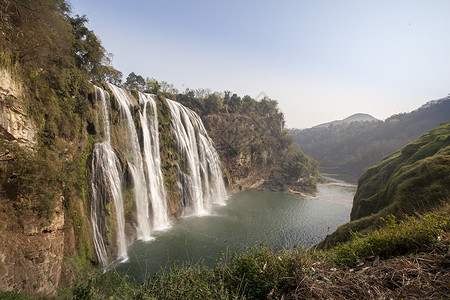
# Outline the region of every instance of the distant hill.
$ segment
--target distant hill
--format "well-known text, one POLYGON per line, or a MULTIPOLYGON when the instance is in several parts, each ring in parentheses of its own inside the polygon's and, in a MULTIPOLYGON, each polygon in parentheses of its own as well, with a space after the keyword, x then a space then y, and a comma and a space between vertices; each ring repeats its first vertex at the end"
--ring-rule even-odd
POLYGON ((338 173, 355 182, 368 168, 378 163, 386 156, 427 132, 443 123, 450 121, 450 96, 428 102, 419 108, 411 112, 398 114, 392 116, 383 121, 341 123, 326 127, 320 126, 302 130, 296 129, 289 130, 291 135, 304 152, 321 163, 322 171, 338 173))
POLYGON ((342 120, 337 120, 330 122, 325 123, 314 126, 313 128, 324 128, 345 123, 348 124, 354 122, 364 122, 368 121, 369 122, 374 121, 378 121, 380 120, 368 114, 361 113, 357 113, 350 116, 342 120))

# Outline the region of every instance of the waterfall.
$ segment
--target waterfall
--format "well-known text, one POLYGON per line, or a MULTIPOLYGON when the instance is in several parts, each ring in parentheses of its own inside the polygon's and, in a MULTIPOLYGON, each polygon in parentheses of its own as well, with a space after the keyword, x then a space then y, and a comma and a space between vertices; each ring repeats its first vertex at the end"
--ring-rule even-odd
POLYGON ((105 246, 102 233, 106 231, 103 219, 99 220, 98 216, 104 216, 107 212, 106 205, 112 197, 114 205, 117 224, 116 238, 117 246, 117 257, 122 260, 127 260, 127 246, 125 236, 125 226, 124 211, 121 185, 121 171, 119 162, 111 146, 110 125, 107 103, 108 94, 103 90, 95 86, 95 96, 101 100, 103 124, 103 135, 104 141, 100 143, 95 143, 92 158, 92 175, 91 184, 93 193, 91 203, 91 220, 93 231, 94 244, 98 259, 102 266, 106 266, 108 262, 105 246))
MULTIPOLYGON (((127 241, 131 242, 135 238, 148 241, 152 239, 151 231, 167 229, 170 225, 168 203, 161 163, 158 113, 155 96, 138 92, 138 102, 125 90, 109 83, 115 101, 108 110, 109 94, 99 87, 95 87, 95 99, 100 103, 101 109, 99 116, 102 120, 101 136, 103 141, 94 144, 92 156, 92 179, 91 220, 93 232, 93 241, 98 260, 102 266, 107 266, 111 261, 111 256, 123 260, 127 259, 127 241), (136 229, 135 235, 127 238, 125 234, 125 224, 136 229), (132 207, 127 201, 127 217, 125 222, 125 200, 130 201, 130 197, 134 199, 132 207), (110 215, 115 218, 113 224, 106 218, 110 215), (108 248, 112 238, 116 238, 112 248, 108 248), (107 226, 116 226, 108 229, 107 226), (114 125, 110 124, 112 118, 114 125)), ((167 100, 170 111, 172 133, 177 146, 178 155, 173 156, 179 158, 176 165, 178 177, 179 209, 185 215, 201 215, 209 213, 213 204, 223 204, 227 196, 223 179, 219 157, 207 133, 199 116, 179 103, 171 100, 167 100)), ((166 105, 164 100, 161 105, 166 105)))
POLYGON ((155 230, 161 230, 167 228, 169 225, 169 219, 167 209, 166 194, 164 186, 163 177, 161 170, 161 164, 158 128, 157 110, 156 103, 152 96, 148 94, 139 93, 139 102, 143 109, 141 111, 139 115, 140 121, 142 126, 143 146, 144 159, 146 167, 149 197, 152 209, 152 228, 155 230))
POLYGON ((199 116, 179 103, 174 101, 168 100, 168 104, 171 112, 171 122, 173 129, 179 152, 182 158, 178 168, 179 180, 178 186, 180 191, 181 203, 188 213, 202 215, 208 213, 213 203, 223 204, 226 197, 226 192, 222 175, 219 158, 207 133, 199 116))
POLYGON ((110 89, 112 90, 119 106, 122 117, 125 119, 127 132, 128 137, 123 137, 129 139, 129 145, 128 154, 126 158, 130 171, 134 186, 134 194, 136 206, 137 230, 137 238, 147 241, 151 239, 149 207, 148 194, 144 172, 143 163, 139 141, 132 113, 133 106, 132 101, 126 91, 114 85, 109 84, 110 89))

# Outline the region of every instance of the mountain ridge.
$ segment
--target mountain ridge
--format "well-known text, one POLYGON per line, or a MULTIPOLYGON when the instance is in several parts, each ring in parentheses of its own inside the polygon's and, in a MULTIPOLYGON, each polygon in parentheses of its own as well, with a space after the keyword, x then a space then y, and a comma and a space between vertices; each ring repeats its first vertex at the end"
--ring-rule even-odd
POLYGON ((356 113, 354 114, 341 120, 336 120, 328 122, 313 126, 312 128, 320 128, 327 127, 335 125, 343 124, 344 123, 348 124, 354 122, 378 121, 380 120, 376 118, 369 114, 365 113, 356 113))

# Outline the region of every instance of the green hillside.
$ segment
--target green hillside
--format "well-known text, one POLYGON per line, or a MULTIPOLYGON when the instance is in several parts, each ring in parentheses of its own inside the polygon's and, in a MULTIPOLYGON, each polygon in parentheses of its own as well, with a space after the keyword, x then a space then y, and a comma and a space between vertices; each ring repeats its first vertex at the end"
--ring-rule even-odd
POLYGON ((450 123, 445 123, 438 127, 384 159, 380 164, 369 169, 359 180, 351 214, 351 222, 344 225, 326 239, 326 243, 334 244, 335 242, 347 240, 351 235, 351 231, 359 231, 374 228, 382 223, 379 217, 385 217, 391 214, 401 218, 407 215, 429 211, 449 201, 450 193, 450 123))

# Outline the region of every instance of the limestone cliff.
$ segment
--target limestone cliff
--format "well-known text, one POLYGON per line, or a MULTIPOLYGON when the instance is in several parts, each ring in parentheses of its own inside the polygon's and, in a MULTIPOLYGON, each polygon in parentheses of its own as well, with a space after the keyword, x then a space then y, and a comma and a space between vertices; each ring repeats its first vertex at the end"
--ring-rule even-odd
POLYGON ((299 195, 314 191, 316 182, 319 177, 317 162, 305 155, 301 151, 295 144, 287 132, 283 128, 283 121, 278 116, 279 112, 276 107, 266 113, 260 112, 244 112, 207 114, 202 116, 206 127, 213 140, 220 155, 225 169, 227 173, 230 186, 233 191, 259 188, 268 190, 281 191, 299 195))
POLYGON ((63 269, 63 258, 65 243, 64 223, 65 219, 62 204, 63 199, 61 197, 56 208, 54 216, 49 225, 41 227, 39 218, 32 214, 18 217, 12 216, 6 216, 5 213, 9 205, 5 199, 0 199, 2 209, 1 214, 2 219, 0 231, 0 239, 2 242, 0 245, 0 289, 5 291, 20 290, 39 293, 52 294, 56 292, 60 285, 63 269))
POLYGON ((25 147, 32 149, 36 144, 36 129, 33 120, 29 117, 25 111, 27 94, 25 92, 21 83, 13 81, 10 73, 0 68, 0 137, 10 140, 16 141, 25 147))

